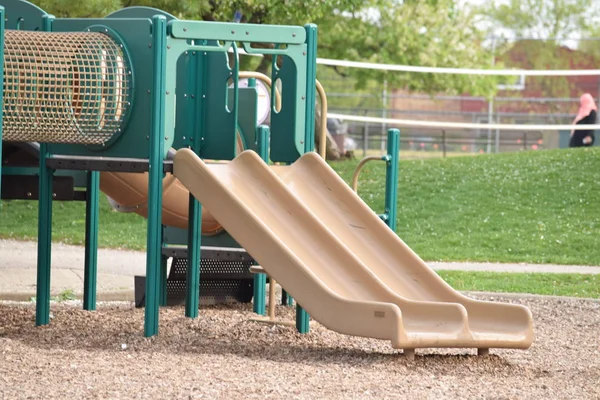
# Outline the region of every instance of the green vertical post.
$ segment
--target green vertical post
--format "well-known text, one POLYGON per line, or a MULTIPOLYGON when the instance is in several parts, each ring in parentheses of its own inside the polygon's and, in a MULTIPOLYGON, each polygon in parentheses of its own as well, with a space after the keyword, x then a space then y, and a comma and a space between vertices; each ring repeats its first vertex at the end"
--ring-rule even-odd
MULTIPOLYGON (((167 265, 168 257, 164 255, 161 255, 160 271, 159 278, 159 306, 167 306, 167 265)), ((160 246, 164 248, 164 243, 160 246)))
MULTIPOLYGON (((307 76, 306 83, 306 112, 304 152, 314 151, 315 137, 315 118, 316 96, 316 70, 317 66, 316 62, 317 54, 317 26, 313 24, 305 24, 307 50, 306 55, 307 60, 306 71, 307 76)), ((296 327, 299 333, 308 333, 310 316, 299 304, 296 304, 296 327)))
POLYGON ((202 209, 200 204, 194 196, 190 194, 189 199, 188 236, 188 258, 186 284, 186 292, 185 313, 186 317, 193 318, 197 318, 198 314, 199 302, 200 269, 201 257, 201 221, 202 209))
POLYGON ((306 87, 306 110, 305 133, 304 152, 314 151, 315 139, 315 118, 316 96, 316 70, 317 66, 316 62, 317 56, 317 26, 313 24, 305 24, 307 50, 306 55, 307 60, 306 77, 307 86, 306 87))
POLYGON ((52 226, 52 199, 53 171, 46 166, 46 160, 48 156, 47 144, 41 142, 40 146, 39 169, 39 191, 38 214, 38 233, 37 266, 36 307, 36 326, 45 325, 49 323, 50 309, 50 289, 51 267, 51 248, 52 226))
POLYGON ((292 296, 284 290, 282 290, 282 293, 281 304, 287 306, 293 306, 294 304, 294 300, 292 296))
MULTIPOLYGON (((254 312, 260 315, 266 315, 266 274, 254 274, 254 292, 253 296, 254 300, 253 307, 254 312)), ((257 148, 259 156, 267 163, 269 160, 269 138, 270 134, 268 126, 259 126, 257 129, 257 148)))
MULTIPOLYGON (((201 226, 202 206, 190 193, 188 200, 188 236, 187 238, 188 256, 186 279, 186 290, 185 313, 186 317, 191 318, 197 318, 198 314, 200 290, 201 242, 201 226)), ((193 90, 197 94, 192 98, 198 98, 196 108, 198 111, 190 114, 190 126, 197 127, 198 130, 191 140, 191 148, 198 156, 200 153, 203 139, 205 135, 206 117, 205 119, 206 107, 206 96, 207 72, 206 63, 208 59, 206 53, 198 53, 198 56, 192 56, 189 61, 189 87, 183 90, 193 90)))
POLYGON ((100 173, 97 171, 87 171, 86 194, 86 213, 85 236, 84 282, 83 305, 84 310, 96 310, 97 273, 98 241, 99 217, 99 191, 100 173))
MULTIPOLYGON (((0 7, 0 59, 3 60, 4 58, 4 40, 5 18, 5 12, 4 7, 0 7)), ((0 123, 0 191, 1 189, 1 182, 2 170, 1 172, 2 164, 2 123, 0 123)), ((0 87, 0 104, 3 104, 3 93, 4 87, 0 87)), ((3 76, 4 63, 0 63, 0 76, 3 76)))
POLYGON ((385 207, 385 213, 387 216, 386 224, 395 232, 396 231, 397 217, 398 178, 399 162, 399 151, 400 131, 397 129, 390 129, 389 128, 387 138, 386 174, 385 207))
POLYGON ((299 333, 303 334, 309 332, 310 328, 309 324, 310 318, 309 314, 298 304, 296 306, 296 327, 299 333))
MULTIPOLYGON (((50 289, 51 267, 51 247, 52 225, 52 195, 53 171, 46 166, 46 158, 49 157, 47 144, 40 142, 39 169, 39 190, 38 213, 38 238, 37 261, 36 304, 36 326, 48 324, 50 319, 50 289)), ((43 17, 43 31, 51 31, 53 17, 48 15, 43 17)), ((4 24, 4 17, 1 22, 4 24)))
MULTIPOLYGON (((165 124, 166 82, 166 18, 162 16, 156 16, 152 17, 153 25, 153 36, 152 40, 153 56, 153 86, 151 90, 151 124, 149 156, 149 181, 147 247, 146 286, 144 336, 149 337, 158 334, 159 290, 159 282, 161 251, 162 188, 164 155, 165 124)), ((173 92, 170 96, 174 96, 173 92)))

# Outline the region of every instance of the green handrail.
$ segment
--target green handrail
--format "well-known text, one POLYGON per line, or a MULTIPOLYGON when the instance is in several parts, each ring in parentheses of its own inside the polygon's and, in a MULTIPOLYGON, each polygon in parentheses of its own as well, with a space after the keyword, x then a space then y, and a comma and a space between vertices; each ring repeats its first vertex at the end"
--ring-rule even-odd
POLYGON ((362 159, 357 166, 353 174, 351 186, 354 191, 358 194, 358 181, 360 173, 365 165, 369 162, 374 161, 386 161, 385 209, 384 213, 379 215, 382 220, 393 230, 396 230, 397 201, 398 189, 399 144, 400 131, 397 129, 389 129, 387 137, 387 154, 382 156, 369 156, 362 159))

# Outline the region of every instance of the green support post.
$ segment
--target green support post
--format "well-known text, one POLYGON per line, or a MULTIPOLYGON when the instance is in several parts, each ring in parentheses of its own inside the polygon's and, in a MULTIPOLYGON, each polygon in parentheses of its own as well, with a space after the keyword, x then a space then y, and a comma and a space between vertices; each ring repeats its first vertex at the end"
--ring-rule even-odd
MULTIPOLYGON (((46 158, 49 156, 48 151, 48 145, 44 143, 40 143, 39 168, 39 189, 38 212, 38 238, 37 261, 36 304, 36 326, 47 325, 50 321, 50 289, 51 267, 51 247, 52 225, 52 197, 53 171, 46 166, 46 158)), ((53 16, 47 15, 43 17, 43 31, 51 31, 53 16)))
POLYGON ((309 324, 310 318, 309 314, 298 304, 296 306, 296 327, 299 333, 304 334, 309 332, 310 328, 309 324))
POLYGON ((389 129, 387 137, 387 148, 386 171, 385 209, 385 214, 387 218, 386 222, 391 229, 396 232, 397 216, 398 177, 399 163, 399 151, 400 131, 397 129, 389 129))
POLYGON ((36 304, 36 326, 49 324, 50 316, 50 294, 51 260, 52 214, 52 199, 53 171, 46 166, 47 150, 47 144, 41 142, 40 146, 39 169, 39 191, 38 214, 38 236, 37 269, 36 304))
MULTIPOLYGON (((186 317, 191 318, 197 318, 198 316, 200 289, 201 243, 201 226, 202 206, 190 193, 188 200, 188 228, 187 235, 188 258, 186 278, 186 290, 185 313, 186 317)), ((198 53, 198 57, 191 57, 189 68, 189 87, 184 90, 194 90, 197 94, 199 98, 197 101, 197 112, 191 113, 188 118, 190 126, 200 127, 191 140, 191 148, 198 156, 201 153, 202 141, 205 135, 206 117, 206 83, 207 78, 206 65, 208 58, 206 54, 198 53)))
MULTIPOLYGON (((257 314, 262 315, 266 315, 266 274, 254 274, 254 292, 253 296, 254 300, 253 307, 253 311, 257 314)), ((259 156, 267 163, 269 160, 269 134, 270 136, 269 128, 265 126, 259 126, 257 129, 257 148, 259 156)))
POLYGON ((306 55, 306 111, 304 152, 314 151, 315 137, 315 125, 316 89, 316 72, 317 66, 316 62, 317 56, 317 26, 313 24, 305 24, 307 50, 306 55))
POLYGON ((293 306, 294 304, 294 300, 292 296, 288 294, 285 290, 282 290, 282 293, 281 304, 287 306, 293 306))
MULTIPOLYGON (((168 257, 161 254, 161 259, 159 279, 159 306, 167 306, 167 263, 168 257)), ((163 244, 161 247, 164 247, 164 241, 163 244)))
POLYGON ((162 249, 165 245, 165 238, 164 236, 165 226, 161 226, 161 258, 159 280, 159 306, 167 306, 167 265, 168 257, 162 254, 162 249))
MULTIPOLYGON (((152 39, 153 57, 153 86, 150 93, 152 97, 150 144, 149 153, 149 187, 148 210, 146 286, 144 336, 149 337, 158 334, 159 292, 159 282, 161 251, 162 188, 164 155, 165 127, 166 79, 166 18, 162 16, 155 16, 152 18, 153 24, 153 35, 152 39)), ((169 95, 174 97, 174 92, 169 95)))
MULTIPOLYGON (((315 122, 316 92, 316 67, 317 45, 317 26, 313 24, 305 24, 307 50, 306 83, 306 108, 305 135, 304 152, 314 151, 315 134, 314 130, 315 122)), ((310 316, 298 303, 296 306, 296 327, 299 333, 308 333, 310 316)))
POLYGON ((92 311, 96 309, 97 271, 98 243, 99 215, 99 191, 100 173, 97 171, 87 171, 86 202, 85 246, 84 277, 84 282, 83 309, 92 311))
POLYGON ((201 254, 201 221, 202 209, 200 204, 194 196, 190 194, 189 199, 188 236, 188 258, 186 284, 186 292, 185 313, 186 317, 193 318, 198 318, 199 298, 200 272, 201 254))

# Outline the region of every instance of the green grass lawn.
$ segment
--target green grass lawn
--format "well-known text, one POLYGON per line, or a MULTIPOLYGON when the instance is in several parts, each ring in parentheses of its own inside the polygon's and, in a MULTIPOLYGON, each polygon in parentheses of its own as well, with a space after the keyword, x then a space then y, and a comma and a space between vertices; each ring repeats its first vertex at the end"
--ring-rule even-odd
MULTIPOLYGON (((407 160, 400 163, 397 234, 425 260, 515 262, 600 265, 600 148, 510 153, 441 159, 407 160)), ((359 185, 359 194, 377 212, 384 212, 385 167, 382 163, 369 163, 361 175, 359 185)), ((348 182, 358 161, 332 163, 333 168, 348 182)))
POLYGON ((456 271, 438 271, 439 275, 455 289, 461 291, 482 291, 512 293, 522 293, 590 298, 600 298, 600 276, 596 275, 570 274, 517 273, 472 272, 456 271))
MULTIPOLYGON (((600 148, 532 152, 402 161, 400 167, 398 233, 424 260, 519 262, 600 265, 600 148)), ((102 195, 99 240, 102 247, 141 249, 145 247, 146 220, 136 215, 116 213, 102 195)), ((37 202, 13 201, 0 204, 0 238, 35 239, 37 234, 37 202)), ((54 202, 53 240, 71 244, 82 244, 84 239, 84 205, 80 203, 54 202)), ((375 211, 383 212, 385 179, 383 163, 371 163, 360 176, 359 193, 375 211)), ((332 162, 333 167, 348 182, 358 161, 332 162)))
MULTIPOLYGON (((145 249, 146 243, 146 220, 138 215, 115 212, 110 206, 105 196, 101 195, 99 220, 100 224, 99 233, 99 247, 120 248, 138 250, 145 249)), ((31 201, 2 201, 0 205, 0 237, 22 240, 37 240, 37 202, 31 201)), ((84 245, 85 217, 85 204, 81 202, 53 202, 53 241, 62 242, 67 244, 84 245)))

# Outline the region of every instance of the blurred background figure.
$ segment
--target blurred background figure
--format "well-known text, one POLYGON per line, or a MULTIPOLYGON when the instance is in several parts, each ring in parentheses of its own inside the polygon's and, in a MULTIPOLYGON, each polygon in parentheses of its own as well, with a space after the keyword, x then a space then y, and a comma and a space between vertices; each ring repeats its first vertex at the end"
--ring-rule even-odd
MULTIPOLYGON (((578 113, 573 122, 573 124, 580 125, 591 125, 596 124, 597 118, 597 107, 593 97, 588 93, 584 93, 580 99, 580 107, 578 113)), ((571 130, 571 138, 569 143, 569 147, 585 147, 593 145, 595 138, 593 130, 571 130)))

